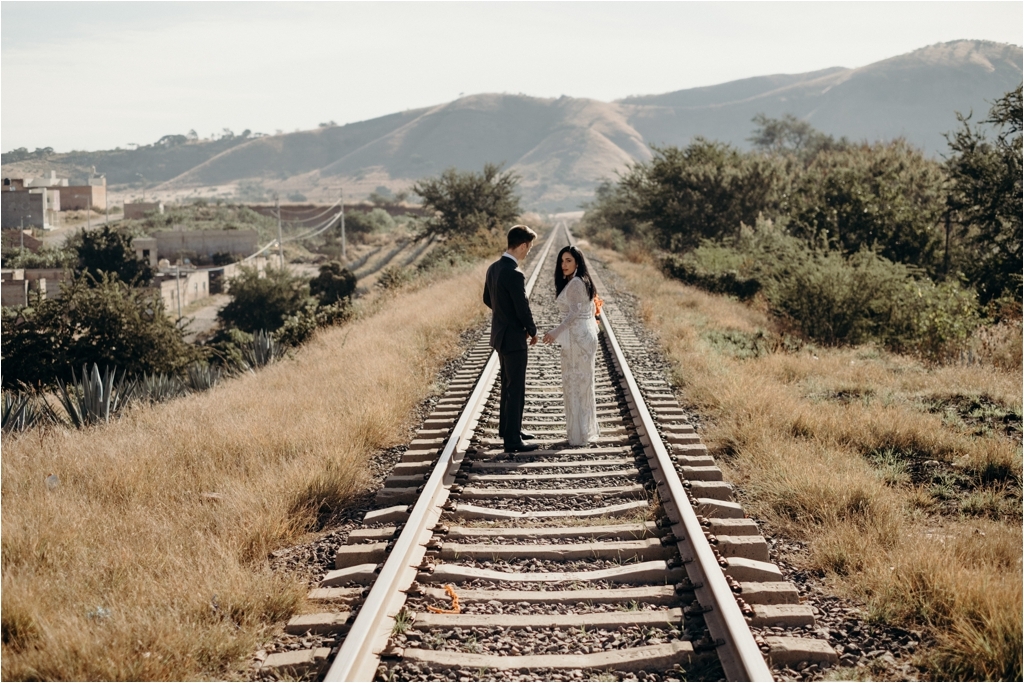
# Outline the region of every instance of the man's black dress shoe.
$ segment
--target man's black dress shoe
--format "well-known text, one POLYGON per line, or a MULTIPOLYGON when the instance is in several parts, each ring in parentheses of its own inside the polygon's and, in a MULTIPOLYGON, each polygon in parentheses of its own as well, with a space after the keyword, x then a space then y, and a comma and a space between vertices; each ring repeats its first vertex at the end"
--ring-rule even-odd
POLYGON ((536 450, 540 447, 535 444, 528 444, 521 442, 517 444, 505 445, 503 450, 508 453, 517 452, 526 452, 536 450))
MULTIPOLYGON (((528 440, 536 438, 534 434, 527 432, 523 431, 519 433, 522 440, 528 440)), ((504 438, 504 435, 499 433, 497 438, 504 438)))

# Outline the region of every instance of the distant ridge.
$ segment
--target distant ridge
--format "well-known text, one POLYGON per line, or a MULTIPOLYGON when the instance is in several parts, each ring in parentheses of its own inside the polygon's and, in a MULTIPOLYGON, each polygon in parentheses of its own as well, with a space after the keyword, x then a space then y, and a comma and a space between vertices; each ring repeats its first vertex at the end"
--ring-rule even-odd
POLYGON ((629 123, 653 144, 684 144, 697 134, 745 147, 751 128, 750 120, 759 112, 775 118, 788 113, 808 121, 824 132, 857 140, 891 139, 902 136, 932 155, 946 151, 944 134, 957 126, 954 112, 987 112, 990 102, 1022 83, 1022 48, 988 41, 961 41, 933 45, 856 69, 834 68, 797 75, 764 76, 708 87, 644 97, 627 98, 618 103, 630 108, 629 123))
POLYGON ((591 198, 596 183, 625 169, 629 163, 650 159, 649 145, 686 145, 697 135, 747 148, 756 113, 777 117, 790 113, 833 135, 874 141, 902 136, 934 156, 946 151, 944 133, 956 128, 955 112, 987 112, 991 102, 1022 82, 1022 47, 983 41, 963 40, 938 44, 855 69, 835 67, 802 74, 774 74, 657 95, 636 96, 609 103, 579 98, 542 99, 523 95, 477 94, 432 107, 397 113, 367 121, 267 137, 147 147, 134 150, 67 154, 3 165, 3 175, 56 169, 62 174, 81 175, 92 165, 113 184, 134 182, 139 174, 161 185, 146 191, 169 197, 190 195, 213 186, 230 195, 240 184, 283 193, 299 193, 313 201, 334 199, 343 186, 348 197, 358 198, 381 186, 396 190, 450 167, 478 171, 487 162, 501 163, 520 174, 525 206, 542 210, 572 210, 591 198))

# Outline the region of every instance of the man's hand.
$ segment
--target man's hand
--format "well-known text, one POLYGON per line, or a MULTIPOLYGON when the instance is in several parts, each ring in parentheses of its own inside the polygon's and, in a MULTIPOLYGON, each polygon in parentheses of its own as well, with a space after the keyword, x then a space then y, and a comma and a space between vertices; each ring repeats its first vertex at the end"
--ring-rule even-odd
POLYGON ((530 339, 529 345, 531 346, 535 346, 536 345, 538 341, 538 337, 535 335, 529 337, 530 339))
POLYGON ((550 344, 555 342, 557 340, 549 333, 545 333, 543 338, 543 342, 546 344, 550 344))

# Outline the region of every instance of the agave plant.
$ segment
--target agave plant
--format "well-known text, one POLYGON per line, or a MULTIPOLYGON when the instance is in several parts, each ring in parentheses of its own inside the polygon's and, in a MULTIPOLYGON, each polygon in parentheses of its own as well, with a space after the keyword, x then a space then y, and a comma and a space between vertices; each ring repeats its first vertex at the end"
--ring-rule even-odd
POLYGON ((253 335, 253 339, 250 345, 244 349, 244 354, 245 360, 250 369, 256 369, 261 368, 278 359, 282 354, 282 348, 274 338, 264 330, 259 330, 253 335))
POLYGON ((197 362, 187 368, 186 382, 188 387, 193 391, 199 392, 208 390, 214 387, 220 381, 222 374, 219 369, 207 363, 197 362))
POLYGON ((59 399, 71 424, 80 429, 93 424, 108 422, 112 414, 116 416, 128 404, 136 389, 136 382, 126 380, 124 373, 118 378, 116 369, 106 368, 102 375, 94 362, 91 374, 84 365, 80 382, 72 371, 71 386, 58 379, 59 399))
POLYGON ((26 391, 16 392, 5 390, 2 397, 2 422, 0 422, 0 430, 6 433, 24 431, 33 427, 50 421, 51 417, 45 402, 41 403, 38 398, 26 391))
POLYGON ((188 388, 182 380, 174 375, 162 374, 144 375, 137 383, 135 397, 150 403, 157 403, 166 401, 188 394, 188 388))

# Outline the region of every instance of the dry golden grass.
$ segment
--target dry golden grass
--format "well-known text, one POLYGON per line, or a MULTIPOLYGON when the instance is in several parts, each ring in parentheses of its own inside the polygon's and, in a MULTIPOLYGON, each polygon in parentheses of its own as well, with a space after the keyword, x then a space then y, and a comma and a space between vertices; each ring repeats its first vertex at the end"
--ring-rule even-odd
POLYGON ((52 679, 89 680, 181 680, 228 677, 253 650, 265 628, 286 618, 301 606, 306 588, 299 581, 272 574, 266 560, 269 551, 300 537, 314 524, 322 507, 336 507, 366 485, 365 464, 373 450, 405 442, 412 410, 432 390, 437 370, 457 351, 458 333, 481 320, 481 267, 387 300, 353 323, 321 334, 289 360, 224 384, 207 393, 135 411, 116 423, 79 432, 54 430, 4 438, 2 466, 3 678, 9 680, 52 679), (60 485, 49 491, 43 479, 57 473, 60 485))
POLYGON ((1020 364, 1011 362, 1012 335, 1004 334, 994 364, 931 366, 869 347, 768 352, 741 360, 719 341, 724 333, 753 336, 760 330, 779 336, 770 319, 757 309, 665 279, 648 260, 604 251, 601 256, 640 299, 640 311, 650 328, 658 333, 686 400, 708 420, 703 437, 726 471, 726 477, 743 488, 746 510, 766 520, 773 531, 807 541, 806 569, 822 571, 837 591, 866 604, 870 618, 929 630, 939 644, 919 655, 921 665, 937 678, 1021 680, 1022 627, 1020 490, 1021 442, 996 431, 982 432, 933 410, 935 403, 951 396, 982 396, 1020 414, 1021 404, 1020 364), (929 459, 977 485, 975 506, 989 498, 1012 503, 1016 512, 987 518, 945 513, 927 485, 872 464, 872 455, 882 452, 918 462, 929 459), (1000 481, 982 483, 990 475, 1000 481))

